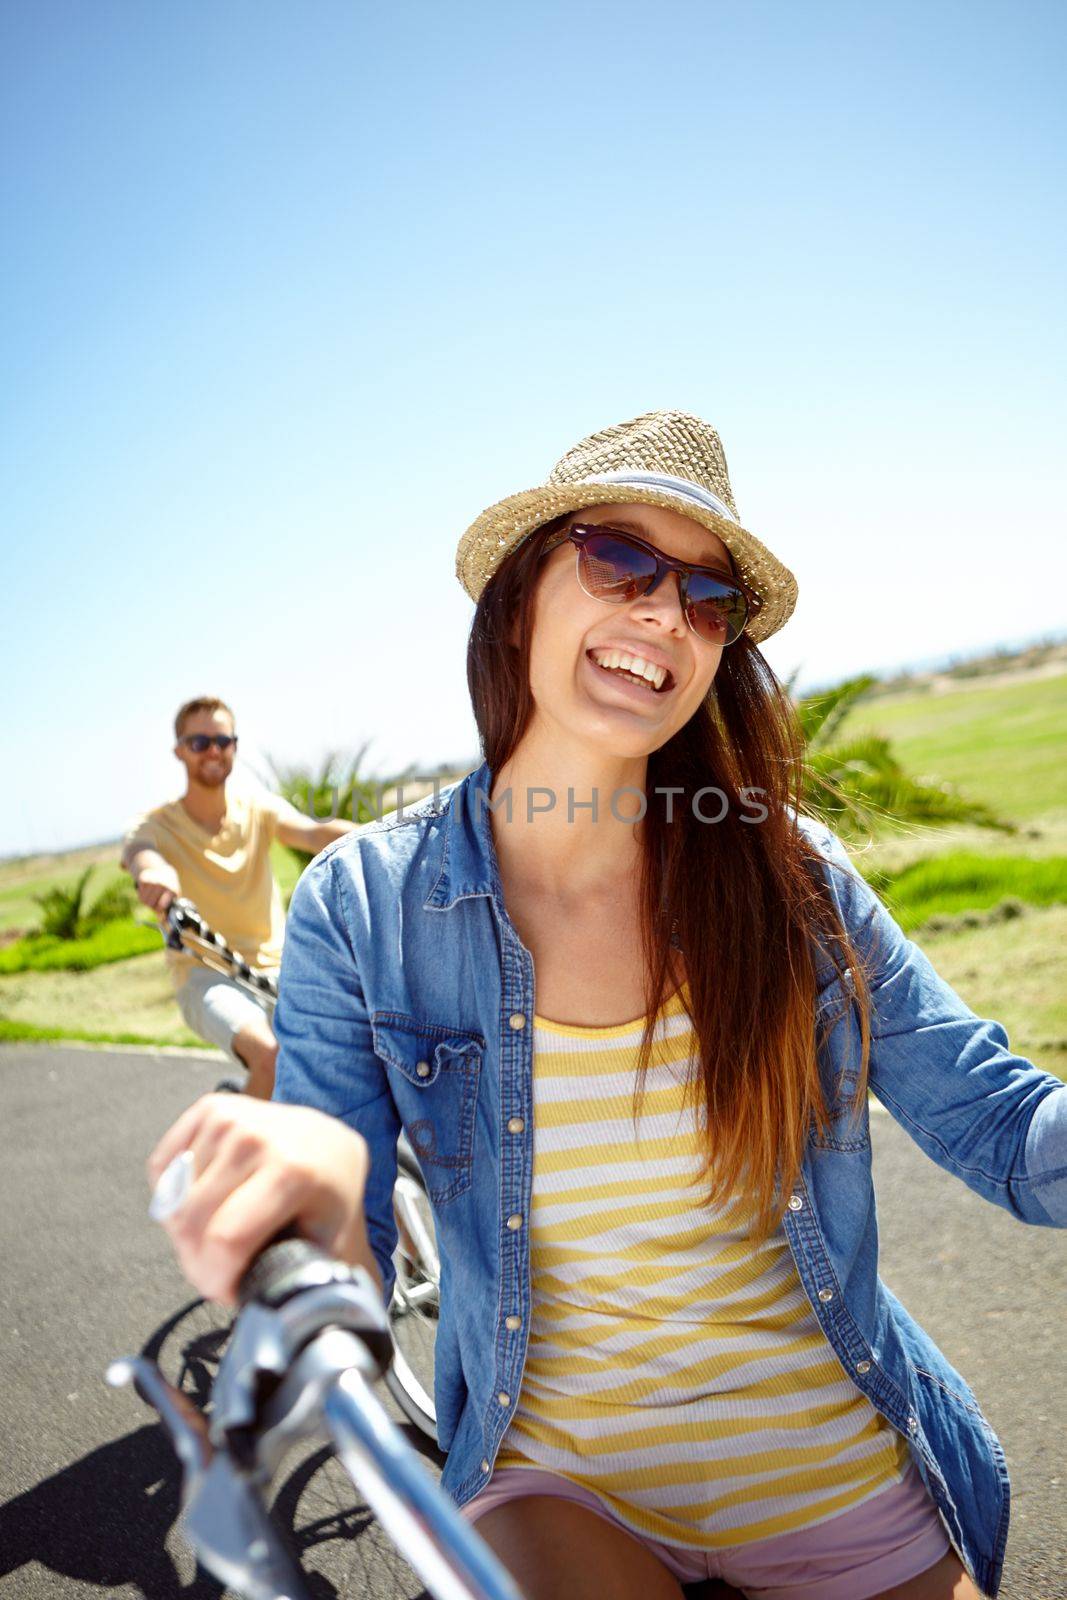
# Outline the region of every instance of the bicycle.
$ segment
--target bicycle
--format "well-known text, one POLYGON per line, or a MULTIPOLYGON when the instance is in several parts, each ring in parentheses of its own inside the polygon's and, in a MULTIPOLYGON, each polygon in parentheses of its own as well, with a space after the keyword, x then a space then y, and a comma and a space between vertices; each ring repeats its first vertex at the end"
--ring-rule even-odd
POLYGON ((266 1246, 240 1284, 238 1313, 210 1392, 210 1415, 164 1378, 157 1364, 144 1355, 119 1359, 110 1365, 106 1378, 115 1387, 132 1384, 142 1399, 157 1411, 182 1465, 182 1521, 186 1539, 205 1568, 248 1600, 312 1600, 304 1575, 267 1511, 265 1493, 292 1445, 327 1434, 350 1478, 394 1544, 437 1600, 522 1600, 514 1581, 428 1473, 374 1396, 370 1385, 390 1368, 393 1346, 388 1317, 368 1272, 335 1260, 302 1238, 282 1237, 266 1246))
MULTIPOLYGON (((393 1343, 392 1359, 384 1371, 385 1385, 404 1414, 429 1440, 436 1444, 436 1415, 433 1396, 433 1351, 440 1304, 440 1266, 431 1207, 417 1157, 402 1134, 397 1150, 398 1174, 394 1192, 394 1209, 399 1241, 394 1256, 395 1284, 389 1307, 389 1320, 393 1343)), ((176 897, 167 909, 164 942, 168 949, 187 951, 204 965, 231 978, 267 1004, 271 1016, 278 997, 277 981, 269 974, 254 970, 201 915, 190 900, 176 897)))

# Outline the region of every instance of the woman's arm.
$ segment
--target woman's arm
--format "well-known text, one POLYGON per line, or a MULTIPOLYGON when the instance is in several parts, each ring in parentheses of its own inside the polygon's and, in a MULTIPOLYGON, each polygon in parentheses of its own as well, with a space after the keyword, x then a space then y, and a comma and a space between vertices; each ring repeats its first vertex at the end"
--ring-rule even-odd
MULTIPOLYGON (((1006 1031, 999 1022, 978 1017, 938 974, 922 950, 905 934, 857 870, 836 835, 828 828, 819 833, 818 846, 831 865, 829 877, 848 929, 866 964, 872 993, 870 1089, 930 1157, 977 1192, 1028 1223, 1067 1227, 1067 1085, 1011 1051, 1006 1031)), ((851 1049, 858 1046, 858 1029, 852 1028, 851 1049)))
POLYGON ((367 1229, 388 1305, 395 1274, 392 1259, 397 1240, 392 1198, 397 1169, 396 1148, 401 1124, 383 1068, 373 1052, 371 1031, 358 968, 346 921, 345 873, 334 851, 309 865, 294 890, 288 914, 274 1028, 279 1045, 273 1101, 314 1107, 342 1120, 365 1139, 369 1158, 364 1204, 367 1229))
POLYGON ((365 1141, 334 1119, 309 1108, 273 1105, 245 1095, 211 1094, 199 1098, 165 1133, 146 1163, 149 1181, 154 1187, 173 1158, 186 1153, 192 1158, 192 1187, 176 1211, 163 1220, 186 1276, 202 1295, 234 1305, 241 1279, 256 1254, 282 1229, 292 1226, 333 1255, 377 1273, 367 1236, 361 1203, 368 1163, 365 1141))

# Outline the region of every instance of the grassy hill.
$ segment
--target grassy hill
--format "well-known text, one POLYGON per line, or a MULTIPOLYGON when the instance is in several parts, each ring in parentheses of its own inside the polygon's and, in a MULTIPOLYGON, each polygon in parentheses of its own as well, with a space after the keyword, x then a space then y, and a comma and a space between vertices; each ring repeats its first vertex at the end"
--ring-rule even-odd
POLYGON ((965 788, 968 794, 1023 822, 1035 821, 1058 809, 1067 809, 1067 782, 1064 777, 1065 737, 1067 730, 1067 673, 1044 677, 1023 677, 1014 683, 1001 681, 932 694, 905 693, 860 703, 848 725, 855 734, 874 730, 890 738, 907 771, 917 776, 931 774, 965 788))
POLYGON ((92 879, 94 894, 110 883, 126 876, 117 864, 118 847, 118 843, 96 845, 85 849, 50 855, 37 855, 0 861, 0 940, 34 926, 40 911, 32 896, 69 882, 89 865, 97 867, 92 879))

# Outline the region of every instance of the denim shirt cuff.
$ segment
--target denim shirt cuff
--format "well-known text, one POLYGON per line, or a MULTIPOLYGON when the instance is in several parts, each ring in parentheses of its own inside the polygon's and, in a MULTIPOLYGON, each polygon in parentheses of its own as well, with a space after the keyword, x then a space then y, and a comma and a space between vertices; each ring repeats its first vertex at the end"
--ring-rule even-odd
POLYGON ((1025 1147, 1025 1167, 1034 1202, 1045 1210, 1053 1226, 1067 1226, 1067 1084, 1045 1096, 1036 1108, 1027 1135, 1025 1147))

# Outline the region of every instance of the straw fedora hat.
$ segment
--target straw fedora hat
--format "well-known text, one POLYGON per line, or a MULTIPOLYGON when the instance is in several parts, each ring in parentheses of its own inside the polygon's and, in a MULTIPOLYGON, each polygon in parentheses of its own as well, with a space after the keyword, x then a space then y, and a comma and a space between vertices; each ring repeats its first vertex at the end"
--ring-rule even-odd
POLYGON ((705 421, 682 411, 654 411, 594 433, 576 444, 554 465, 544 485, 509 496, 481 513, 460 538, 456 555, 456 574, 468 595, 476 602, 503 560, 535 529, 563 514, 604 503, 646 503, 681 512, 716 533, 730 549, 740 577, 758 594, 763 604, 744 630, 753 644, 766 640, 786 623, 796 604, 797 584, 793 575, 756 536, 741 527, 731 489, 724 452, 718 435, 705 421))

